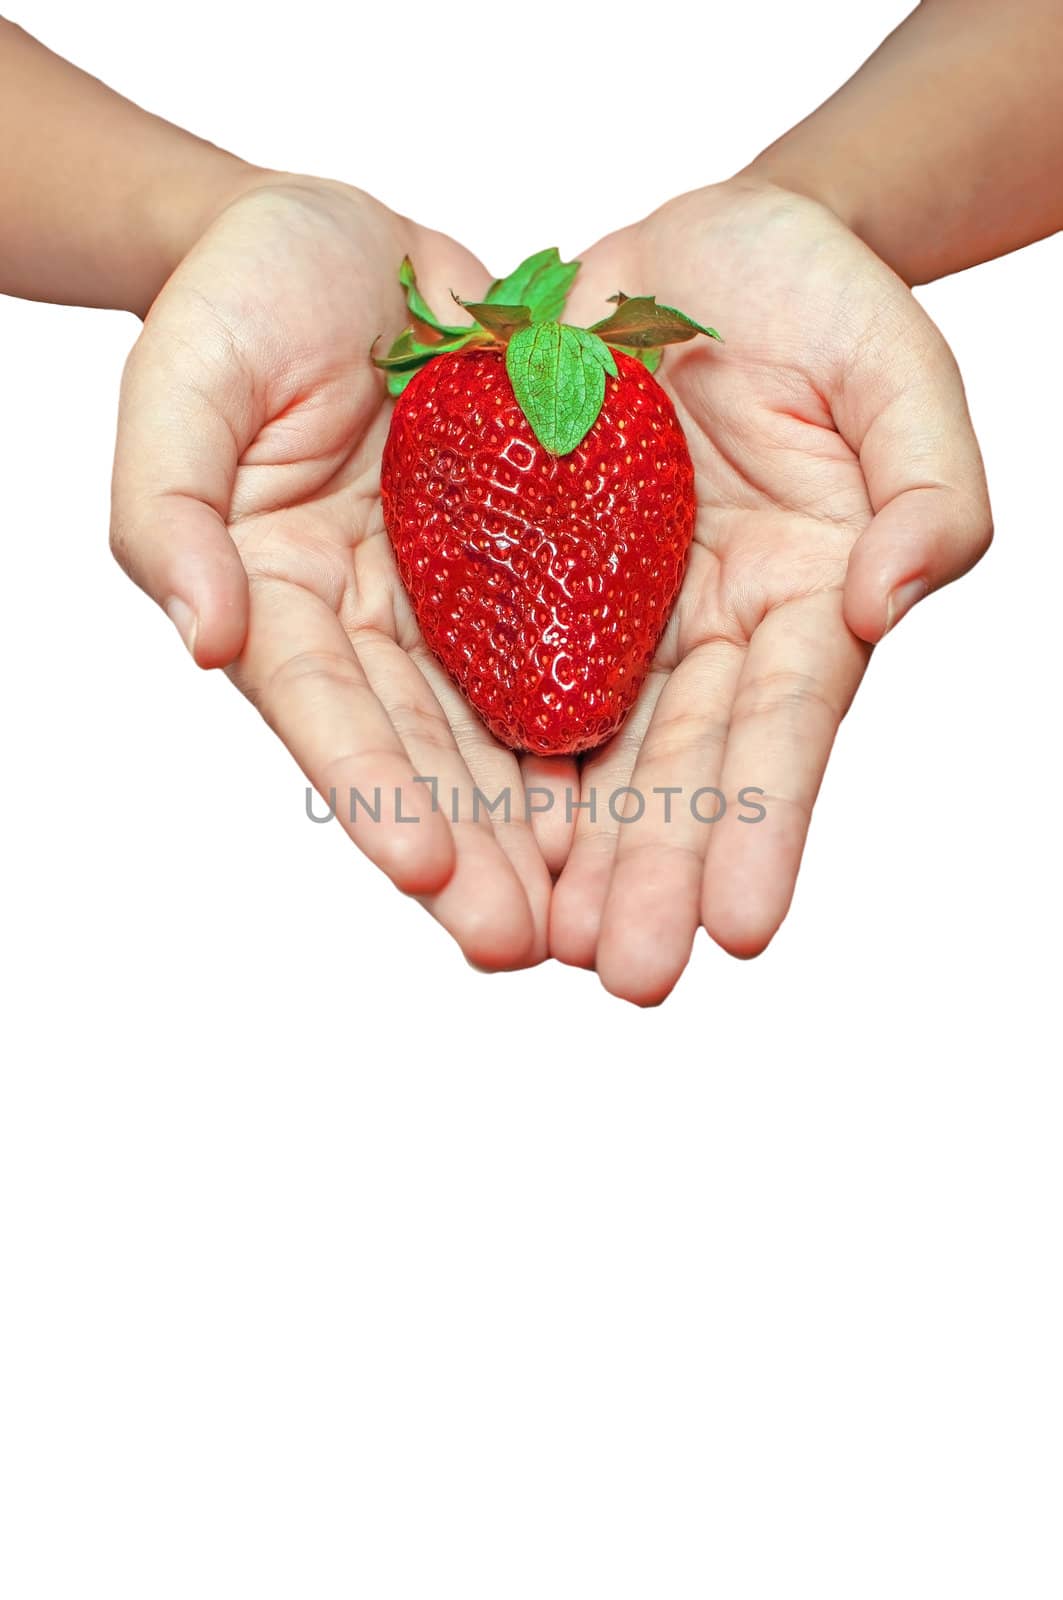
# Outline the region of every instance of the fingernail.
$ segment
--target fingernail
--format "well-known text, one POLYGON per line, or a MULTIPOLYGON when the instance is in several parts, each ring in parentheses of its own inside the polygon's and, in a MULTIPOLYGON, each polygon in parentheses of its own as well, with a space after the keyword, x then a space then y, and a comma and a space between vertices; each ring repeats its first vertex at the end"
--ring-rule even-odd
POLYGON ((900 585, 889 594, 887 606, 886 630, 887 634, 909 610, 928 593, 929 586, 925 579, 917 578, 900 585))
POLYGON ((194 656, 197 630, 197 619, 195 613, 181 597, 173 596, 166 601, 164 609, 177 630, 190 654, 194 656))

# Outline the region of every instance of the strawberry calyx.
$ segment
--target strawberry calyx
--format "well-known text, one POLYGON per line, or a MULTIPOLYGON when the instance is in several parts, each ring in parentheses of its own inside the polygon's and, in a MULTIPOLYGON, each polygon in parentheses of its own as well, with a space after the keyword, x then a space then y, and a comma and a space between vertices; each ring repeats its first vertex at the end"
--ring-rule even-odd
POLYGON ((427 338, 408 326, 383 357, 372 356, 374 364, 386 372, 389 392, 397 397, 420 368, 437 357, 463 349, 488 348, 504 350, 507 370, 518 404, 539 441, 551 455, 566 455, 578 446, 597 419, 604 401, 606 376, 618 377, 614 349, 637 358, 652 372, 658 368, 664 346, 688 341, 702 335, 720 341, 720 334, 674 308, 657 304, 655 296, 612 295, 615 311, 589 328, 578 328, 559 320, 580 262, 563 263, 555 247, 528 257, 513 273, 492 283, 481 302, 466 302, 451 291, 456 304, 475 319, 470 325, 443 324, 418 290, 414 268, 407 256, 398 273, 411 316, 426 332, 427 338))

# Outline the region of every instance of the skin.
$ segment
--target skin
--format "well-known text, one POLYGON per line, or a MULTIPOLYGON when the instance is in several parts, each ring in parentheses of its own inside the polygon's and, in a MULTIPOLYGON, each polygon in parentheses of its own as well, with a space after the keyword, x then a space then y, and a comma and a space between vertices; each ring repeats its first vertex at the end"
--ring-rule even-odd
POLYGON ((944 341, 902 282, 825 207, 749 176, 677 200, 585 253, 574 320, 593 319, 609 292, 650 293, 723 330, 723 348, 700 341, 670 350, 659 375, 676 405, 695 463, 699 511, 694 544, 681 595, 632 718, 612 743, 583 763, 583 797, 631 784, 647 798, 644 815, 624 823, 581 811, 551 908, 551 951, 564 962, 596 967, 606 989, 640 1004, 659 1003, 682 972, 699 922, 729 953, 748 958, 764 949, 788 910, 812 809, 836 731, 866 670, 871 648, 916 598, 965 572, 987 548, 992 529, 981 464, 956 365, 944 341), (684 801, 674 801, 670 822, 655 787, 718 787, 731 804, 718 823, 699 822, 684 801), (765 819, 754 826, 739 820, 738 792, 747 785, 764 789, 765 819))
POLYGON ((925 283, 1019 248, 1063 228, 1063 9, 1056 0, 1022 0, 1018 6, 995 0, 924 0, 830 99, 756 158, 748 172, 823 202, 910 285, 925 283))
POLYGON ((460 247, 343 184, 257 169, 142 111, 0 19, 0 137, 11 158, 0 169, 0 293, 133 311, 145 321, 123 381, 114 477, 112 545, 127 572, 167 611, 199 666, 222 668, 261 711, 321 793, 400 789, 412 826, 339 814, 358 847, 438 918, 477 966, 514 968, 552 955, 598 970, 607 989, 639 1004, 659 1002, 678 978, 700 921, 727 951, 746 957, 763 949, 787 911, 813 802, 834 735, 879 639, 917 598, 966 571, 990 542, 990 515, 980 461, 952 356, 906 288, 1028 243, 1063 225, 1063 18, 1056 0, 925 0, 846 86, 733 180, 679 198, 588 250, 566 320, 594 322, 613 291, 650 292, 723 330, 728 343, 671 350, 662 371, 692 445, 701 507, 687 580, 638 708, 613 744, 584 762, 517 759, 494 743, 424 650, 383 534, 376 475, 389 406, 366 350, 406 322, 394 271, 409 252, 429 299, 444 307, 452 283, 472 297, 486 285, 486 270, 460 247), (735 804, 711 827, 651 793, 662 786, 764 789, 766 821, 743 825, 735 804), (638 823, 566 816, 565 790, 608 792, 628 781, 655 800, 638 823), (511 786, 514 821, 471 817, 471 784, 490 794, 511 786), (521 820, 520 783, 553 790, 556 803, 529 827, 521 820), (431 808, 419 772, 462 794, 457 822, 431 808))
POLYGON ((497 745, 427 651, 398 576, 380 509, 379 466, 391 405, 369 355, 375 336, 404 315, 393 269, 407 252, 416 259, 429 292, 453 281, 486 288, 485 268, 452 241, 415 226, 345 185, 275 175, 228 206, 184 259, 150 310, 123 377, 114 478, 112 545, 129 574, 164 605, 200 666, 222 666, 285 743, 320 794, 338 796, 337 815, 356 844, 404 891, 417 897, 480 967, 514 967, 545 958, 550 878, 523 812, 522 780, 516 756, 497 745), (515 795, 511 823, 472 813, 473 784, 490 797, 507 784, 515 795), (368 799, 381 790, 380 822, 347 803, 352 788, 368 799), (417 774, 437 776, 447 811, 437 810, 417 774), (449 801, 453 790, 461 797, 456 821, 449 801))

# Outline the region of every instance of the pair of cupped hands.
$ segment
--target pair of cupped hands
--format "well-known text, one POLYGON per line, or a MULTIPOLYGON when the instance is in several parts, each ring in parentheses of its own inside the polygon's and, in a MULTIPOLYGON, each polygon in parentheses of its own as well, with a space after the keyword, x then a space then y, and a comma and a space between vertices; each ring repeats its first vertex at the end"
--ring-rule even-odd
POLYGON ((449 323, 460 318, 449 291, 477 301, 492 275, 469 251, 339 182, 266 174, 222 210, 186 255, 152 305, 124 373, 114 480, 112 545, 124 568, 168 611, 200 667, 222 667, 277 733, 364 853, 447 928, 474 966, 515 969, 550 957, 596 969, 608 990, 642 1004, 663 999, 685 966, 698 925, 735 956, 760 953, 787 914, 811 813, 834 737, 878 641, 916 599, 965 572, 987 547, 991 527, 981 464, 954 358, 903 282, 827 208, 747 174, 684 196, 586 250, 563 320, 584 326, 609 313, 609 295, 649 293, 722 331, 723 346, 702 340, 668 350, 658 376, 673 399, 696 466, 698 518, 685 584, 635 709, 613 741, 582 759, 520 757, 499 745, 426 649, 399 578, 382 517, 378 470, 392 403, 369 351, 409 323, 396 273, 404 256, 413 259, 423 293, 449 323), (761 789, 762 821, 735 804, 742 787, 761 789), (474 803, 474 788, 490 799, 509 789, 509 816, 474 803), (690 795, 713 787, 729 802, 719 821, 715 797, 691 808, 690 795), (382 793, 379 822, 347 797, 382 793))

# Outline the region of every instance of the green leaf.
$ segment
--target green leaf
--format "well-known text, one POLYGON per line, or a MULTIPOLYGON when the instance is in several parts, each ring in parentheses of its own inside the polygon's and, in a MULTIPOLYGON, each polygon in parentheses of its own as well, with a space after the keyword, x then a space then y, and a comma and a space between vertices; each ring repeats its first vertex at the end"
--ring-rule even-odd
MULTIPOLYGON (((661 347, 652 346, 640 349, 632 346, 613 344, 613 347, 641 361, 648 371, 652 374, 657 371, 663 358, 663 351, 661 347)), ((621 291, 607 298, 609 302, 621 306, 631 298, 621 291)))
POLYGON ((416 340, 416 336, 412 328, 407 328, 393 343, 388 353, 388 358, 395 358, 403 354, 411 353, 416 340))
POLYGON ((661 347, 649 347, 641 349, 633 347, 615 344, 611 347, 621 351, 640 361, 651 374, 656 372, 660 365, 663 357, 663 351, 661 347))
POLYGON ((616 357, 595 334, 550 320, 519 328, 507 345, 506 368, 518 402, 539 442, 553 455, 566 455, 576 448, 596 421, 604 400, 606 374, 617 377, 616 357))
POLYGON ((387 373, 387 386, 389 394, 393 397, 397 398, 416 375, 418 368, 405 371, 392 370, 387 373))
POLYGON ((474 326, 462 331, 459 337, 428 344, 417 339, 412 330, 408 330, 396 340, 386 357, 373 357, 373 365, 385 370, 415 370, 434 356, 459 350, 478 338, 482 338, 481 331, 474 326))
POLYGON ((417 286, 414 268, 409 257, 405 257, 399 269, 399 283, 405 289, 408 309, 415 318, 434 330, 449 338, 468 330, 441 323, 422 296, 417 286))
POLYGON ((508 277, 493 282, 485 297, 486 302, 493 304, 527 306, 533 322, 554 320, 560 317, 570 288, 579 270, 580 262, 562 263, 557 248, 550 248, 527 258, 508 277))
POLYGON ((691 340, 700 333, 717 340, 722 340, 718 332, 697 322, 674 308, 657 304, 654 296, 617 297, 617 310, 608 318, 593 325, 592 330, 610 343, 641 349, 691 340))
POLYGON ((463 308, 469 312, 481 326, 500 338, 509 339, 520 328, 529 324, 532 319, 530 309, 525 305, 506 305, 490 303, 472 303, 461 301, 463 308))

